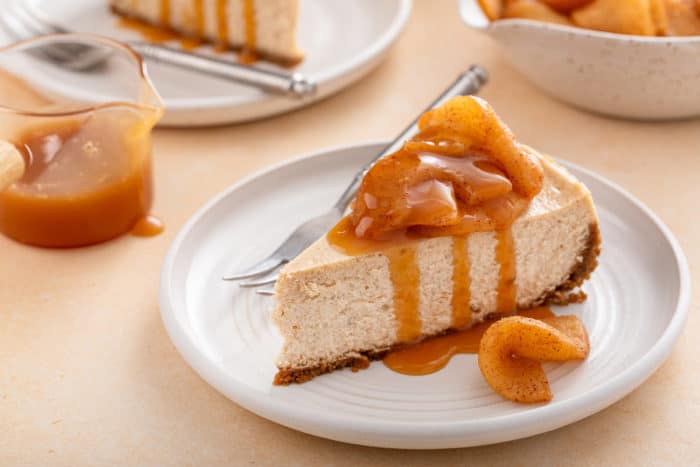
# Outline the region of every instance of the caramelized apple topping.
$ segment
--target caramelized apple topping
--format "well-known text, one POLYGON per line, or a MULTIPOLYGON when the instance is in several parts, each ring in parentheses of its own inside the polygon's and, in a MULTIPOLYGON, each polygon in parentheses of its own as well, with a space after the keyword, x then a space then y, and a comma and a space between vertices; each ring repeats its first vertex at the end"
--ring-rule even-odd
POLYGON ((536 155, 517 143, 513 135, 485 101, 476 97, 454 97, 442 106, 425 113, 419 120, 419 133, 398 151, 379 160, 365 176, 353 205, 351 220, 357 237, 380 240, 399 230, 408 230, 424 236, 462 235, 477 231, 487 231, 505 228, 527 209, 529 202, 542 188, 543 172, 536 155))

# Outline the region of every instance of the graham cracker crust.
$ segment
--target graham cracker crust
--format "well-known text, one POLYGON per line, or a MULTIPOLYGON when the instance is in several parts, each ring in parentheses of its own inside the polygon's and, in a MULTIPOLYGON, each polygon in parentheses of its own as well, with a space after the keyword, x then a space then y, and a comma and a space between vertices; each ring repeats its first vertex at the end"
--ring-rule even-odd
POLYGON ((331 372, 337 369, 341 369, 347 367, 351 367, 353 372, 368 368, 371 361, 381 359, 389 351, 394 347, 383 351, 370 350, 372 351, 358 352, 358 356, 349 357, 331 362, 323 362, 320 366, 297 369, 280 369, 275 376, 273 383, 275 385, 288 385, 292 383, 304 383, 322 374, 331 372))
MULTIPOLYGON (((589 236, 588 243, 582 254, 583 259, 570 274, 568 278, 554 290, 530 304, 530 307, 546 305, 564 305, 584 302, 587 296, 583 291, 571 292, 587 280, 598 265, 598 259, 601 249, 601 235, 597 224, 591 224, 589 228, 589 236)), ((380 350, 373 350, 356 352, 356 356, 348 357, 330 362, 322 362, 319 366, 294 369, 279 369, 273 381, 273 385, 288 385, 294 383, 303 383, 323 374, 347 367, 351 367, 353 372, 368 368, 371 361, 381 359, 389 352, 403 347, 407 344, 396 344, 386 349, 380 350)), ((440 333, 422 337, 425 339, 455 332, 457 329, 449 329, 440 333)))
POLYGON ((584 291, 572 292, 571 291, 581 286, 585 280, 587 280, 598 265, 598 257, 600 253, 602 240, 598 224, 591 224, 589 227, 589 234, 587 246, 582 253, 583 259, 570 274, 569 278, 560 285, 553 291, 547 294, 541 299, 540 303, 533 304, 533 306, 544 305, 553 305, 562 306, 574 303, 581 303, 587 299, 586 295, 584 291))

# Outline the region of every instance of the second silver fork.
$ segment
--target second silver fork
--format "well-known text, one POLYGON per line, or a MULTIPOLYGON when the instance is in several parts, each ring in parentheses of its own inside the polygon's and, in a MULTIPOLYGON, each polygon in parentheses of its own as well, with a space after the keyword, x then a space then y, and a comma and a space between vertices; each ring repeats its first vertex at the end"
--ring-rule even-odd
MULTIPOLYGON (((290 73, 238 64, 229 60, 178 50, 170 47, 144 42, 133 42, 126 42, 133 49, 146 59, 188 70, 256 87, 272 93, 300 99, 308 98, 314 95, 317 89, 316 83, 300 73, 290 73)), ((53 23, 40 12, 26 2, 21 1, 10 3, 0 16, 0 26, 4 29, 16 40, 23 40, 38 36, 72 33, 66 29, 53 23)), ((97 70, 104 66, 110 55, 103 49, 92 46, 87 43, 48 45, 40 51, 45 58, 67 69, 79 72, 89 72, 97 70)))

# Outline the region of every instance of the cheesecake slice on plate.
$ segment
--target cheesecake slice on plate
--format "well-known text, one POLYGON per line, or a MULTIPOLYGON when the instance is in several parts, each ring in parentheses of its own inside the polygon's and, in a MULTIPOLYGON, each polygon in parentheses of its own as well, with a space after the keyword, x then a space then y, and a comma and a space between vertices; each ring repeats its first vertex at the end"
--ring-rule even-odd
POLYGON ((301 383, 321 374, 347 366, 360 369, 389 350, 452 330, 467 328, 494 315, 504 315, 546 303, 561 304, 595 269, 601 244, 597 216, 589 190, 553 160, 518 142, 485 101, 473 97, 458 97, 421 117, 418 135, 405 143, 402 149, 376 163, 363 180, 351 213, 329 232, 283 268, 276 285, 276 305, 271 316, 284 338, 275 384, 301 383))
POLYGON ((174 31, 184 36, 196 38, 244 52, 249 58, 255 55, 288 65, 296 64, 302 60, 303 54, 297 43, 296 35, 298 12, 298 0, 110 0, 111 9, 118 14, 145 22, 149 24, 174 31))

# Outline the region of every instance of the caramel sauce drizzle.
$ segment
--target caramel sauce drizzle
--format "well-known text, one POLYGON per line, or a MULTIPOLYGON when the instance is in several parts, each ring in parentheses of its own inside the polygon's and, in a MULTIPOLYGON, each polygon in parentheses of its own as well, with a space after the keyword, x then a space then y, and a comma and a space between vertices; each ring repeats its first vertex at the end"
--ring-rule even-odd
POLYGON ((218 42, 217 46, 217 50, 223 51, 228 50, 229 46, 228 14, 227 13, 227 0, 217 0, 216 10, 217 26, 217 38, 218 42))
MULTIPOLYGON (((384 364, 390 369, 399 373, 410 375, 426 375, 436 372, 445 367, 453 356, 457 354, 474 354, 478 353, 480 342, 483 335, 490 326, 500 318, 493 318, 478 324, 468 329, 436 337, 389 352, 383 359, 384 364)), ((536 319, 542 319, 555 316, 553 312, 547 307, 540 307, 519 312, 520 315, 536 319)))
POLYGON ((511 228, 496 231, 496 237, 497 241, 496 250, 496 260, 500 267, 497 294, 497 313, 505 313, 512 312, 516 307, 516 286, 515 282, 516 274, 516 263, 513 237, 511 228))
POLYGON ((160 22, 164 28, 170 28, 170 0, 160 0, 160 22))
POLYGON ((256 36, 255 9, 254 0, 244 0, 244 14, 246 33, 246 41, 239 55, 239 62, 245 64, 250 64, 255 62, 258 58, 256 51, 256 36))
POLYGON ((471 284, 470 267, 468 252, 468 237, 454 237, 453 242, 453 263, 452 286, 452 297, 451 301, 452 313, 452 327, 457 328, 462 328, 468 326, 471 321, 471 310, 470 303, 471 297, 470 288, 471 284))
POLYGON ((422 326, 419 314, 419 281, 420 273, 417 262, 415 246, 408 245, 403 247, 390 249, 386 253, 389 260, 389 267, 391 280, 394 287, 394 300, 395 314, 398 326, 397 333, 398 342, 411 342, 420 337, 422 326))
POLYGON ((193 0, 194 13, 195 21, 195 28, 197 35, 201 37, 204 36, 205 27, 204 26, 204 11, 203 0, 193 0))

